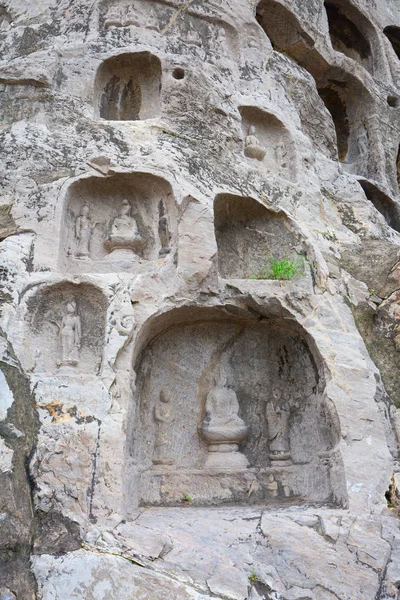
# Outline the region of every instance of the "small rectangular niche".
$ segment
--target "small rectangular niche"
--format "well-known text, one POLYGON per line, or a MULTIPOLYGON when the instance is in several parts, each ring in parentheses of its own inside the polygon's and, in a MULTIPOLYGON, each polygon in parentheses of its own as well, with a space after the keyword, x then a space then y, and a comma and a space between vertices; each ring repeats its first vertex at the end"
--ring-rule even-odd
POLYGON ((142 120, 159 117, 160 113, 161 63, 157 57, 149 52, 141 52, 139 53, 127 53, 108 58, 100 66, 96 74, 95 87, 95 116, 101 119, 113 121, 127 121, 142 120))

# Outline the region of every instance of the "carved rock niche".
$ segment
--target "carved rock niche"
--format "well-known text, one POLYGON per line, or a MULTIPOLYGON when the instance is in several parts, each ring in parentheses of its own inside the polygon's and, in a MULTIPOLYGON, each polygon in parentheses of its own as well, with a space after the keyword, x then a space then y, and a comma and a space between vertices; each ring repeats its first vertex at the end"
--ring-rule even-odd
POLYGON ((388 26, 384 29, 384 33, 389 40, 398 58, 400 59, 400 27, 394 26, 388 26))
POLYGON ((327 16, 332 47, 336 50, 357 61, 373 74, 373 64, 371 46, 369 38, 374 36, 374 31, 372 26, 366 17, 355 7, 345 0, 331 1, 331 0, 324 3, 327 16))
POLYGON ((293 167, 295 163, 294 147, 289 132, 280 120, 273 115, 253 106, 241 106, 239 109, 242 119, 242 129, 245 142, 244 151, 245 155, 258 161, 269 171, 275 173, 279 173, 290 179, 294 179, 295 175, 293 167), (259 149, 265 151, 260 154, 251 151, 253 147, 251 143, 253 138, 257 138, 259 149))
POLYGON ((97 71, 95 83, 95 116, 104 120, 128 121, 155 118, 160 115, 160 97, 162 69, 160 59, 149 52, 140 52, 138 53, 128 53, 115 56, 104 61, 97 71))
POLYGON ((400 208, 397 203, 383 192, 375 185, 369 181, 360 179, 359 183, 363 190, 367 198, 371 201, 374 206, 382 215, 389 226, 393 229, 400 233, 400 208))
POLYGON ((70 375, 76 378, 77 373, 96 374, 100 368, 104 342, 106 320, 107 302, 105 297, 99 289, 90 284, 75 284, 68 282, 64 282, 41 289, 29 299, 27 305, 30 316, 29 323, 29 339, 32 340, 31 348, 36 349, 34 360, 34 372, 38 374, 55 374, 70 375))
POLYGON ((224 278, 235 278, 244 279, 254 277, 269 264, 266 254, 280 260, 286 256, 292 258, 299 258, 293 248, 297 244, 297 239, 284 213, 274 213, 252 198, 220 193, 214 200, 214 224, 218 250, 218 267, 220 275, 224 278))
POLYGON ((339 161, 345 163, 347 170, 366 176, 369 168, 369 162, 373 155, 370 150, 371 143, 369 137, 370 133, 367 129, 363 117, 371 105, 371 98, 368 91, 355 78, 339 68, 331 69, 325 77, 316 82, 319 95, 324 103, 332 118, 336 134, 339 161))
POLYGON ((325 394, 325 382, 321 359, 311 339, 296 324, 282 319, 257 321, 239 317, 231 317, 221 309, 184 309, 176 310, 158 319, 136 361, 136 389, 128 433, 127 482, 128 511, 138 505, 172 506, 181 504, 189 495, 193 505, 245 504, 326 503, 338 506, 346 504, 346 492, 341 456, 337 446, 340 435, 336 410, 325 394))
POLYGON ((94 176, 78 180, 70 186, 66 197, 62 219, 59 256, 60 269, 71 273, 94 272, 104 273, 119 271, 137 272, 148 268, 149 262, 168 258, 172 249, 177 220, 175 204, 170 184, 162 178, 147 173, 138 172, 134 173, 118 173, 106 178, 94 176))

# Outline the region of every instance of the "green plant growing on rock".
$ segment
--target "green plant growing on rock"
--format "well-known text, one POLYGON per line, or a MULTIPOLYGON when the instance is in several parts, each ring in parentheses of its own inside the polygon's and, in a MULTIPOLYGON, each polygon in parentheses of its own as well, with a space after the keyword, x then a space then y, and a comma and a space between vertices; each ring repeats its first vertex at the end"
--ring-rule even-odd
POLYGON ((251 279, 262 280, 260 279, 283 280, 292 280, 297 276, 304 274, 304 266, 302 260, 297 258, 291 258, 285 255, 282 259, 278 259, 272 256, 266 255, 269 264, 265 265, 259 272, 251 276, 251 279))
POLYGON ((192 502, 192 497, 188 494, 184 494, 182 498, 182 502, 187 503, 188 503, 192 502))
POLYGON ((254 584, 258 582, 259 580, 259 579, 254 569, 254 567, 248 577, 250 583, 254 584))

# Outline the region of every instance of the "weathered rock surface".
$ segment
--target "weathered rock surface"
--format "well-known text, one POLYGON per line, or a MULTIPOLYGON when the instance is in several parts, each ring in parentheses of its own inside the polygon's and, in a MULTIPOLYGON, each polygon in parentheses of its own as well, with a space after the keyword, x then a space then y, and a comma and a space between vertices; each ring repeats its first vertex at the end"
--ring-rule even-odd
POLYGON ((391 488, 389 509, 385 493, 399 466, 400 423, 398 377, 400 361, 400 7, 392 0, 234 0, 201 2, 197 0, 49 0, 37 1, 3 0, 0 4, 0 177, 0 600, 138 599, 305 600, 398 600, 400 585, 399 501, 391 488))

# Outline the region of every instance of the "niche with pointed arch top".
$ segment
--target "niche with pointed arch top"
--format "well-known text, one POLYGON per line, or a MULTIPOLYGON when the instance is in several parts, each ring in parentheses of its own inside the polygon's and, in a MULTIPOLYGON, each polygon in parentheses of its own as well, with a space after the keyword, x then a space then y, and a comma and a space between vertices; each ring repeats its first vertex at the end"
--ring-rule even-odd
POLYGON ((44 286, 27 299, 27 307, 29 316, 27 333, 34 356, 31 357, 33 362, 33 371, 38 374, 57 374, 75 376, 82 373, 97 375, 101 366, 104 343, 106 322, 107 300, 103 293, 94 285, 83 283, 76 284, 67 281, 48 286, 44 286))
POLYGON ((334 404, 326 397, 324 372, 321 358, 312 340, 296 322, 269 316, 261 320, 238 314, 230 314, 228 307, 212 308, 184 307, 152 319, 140 333, 140 343, 135 360, 136 383, 127 433, 126 486, 125 498, 129 498, 128 512, 139 505, 172 506, 181 505, 188 496, 192 505, 251 504, 280 505, 289 503, 324 502, 339 506, 347 502, 342 461, 337 446, 340 436, 340 427, 334 404))
POLYGON ((74 182, 67 191, 61 218, 61 229, 59 253, 59 269, 71 273, 140 272, 146 270, 158 261, 170 259, 176 241, 177 209, 170 184, 162 178, 146 172, 134 172, 132 173, 115 173, 108 177, 93 176, 82 178, 74 182))
POLYGON ((296 251, 298 239, 287 218, 283 213, 276 213, 269 210, 262 204, 249 197, 244 197, 228 194, 218 194, 214 202, 214 225, 218 251, 218 268, 220 275, 224 278, 237 278, 244 279, 249 278, 272 279, 268 273, 270 264, 268 258, 274 258, 280 260, 286 257, 299 263, 299 276, 305 264, 296 251), (262 274, 267 270, 266 276, 262 274))
POLYGON ((95 116, 104 120, 117 121, 129 121, 155 118, 160 115, 160 97, 162 68, 159 58, 149 52, 139 52, 121 54, 107 59, 101 64, 97 72, 95 82, 95 116))
POLYGON ((295 179, 295 159, 293 142, 287 129, 282 122, 274 115, 254 106, 241 106, 239 109, 242 119, 242 129, 244 140, 244 154, 250 158, 257 160, 269 171, 286 177, 290 179, 295 179))

